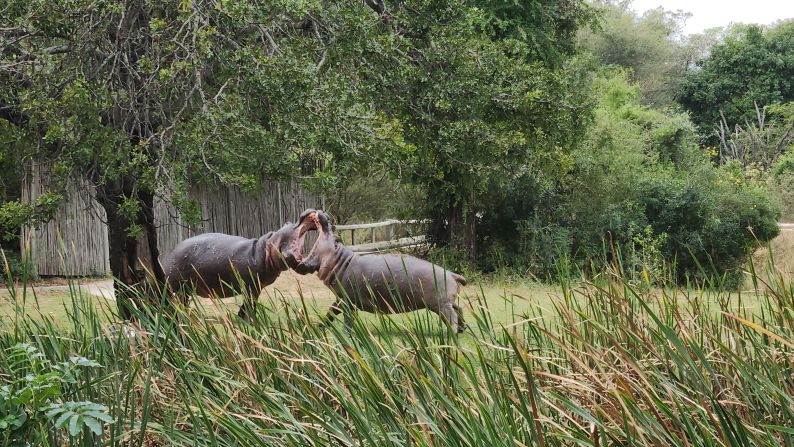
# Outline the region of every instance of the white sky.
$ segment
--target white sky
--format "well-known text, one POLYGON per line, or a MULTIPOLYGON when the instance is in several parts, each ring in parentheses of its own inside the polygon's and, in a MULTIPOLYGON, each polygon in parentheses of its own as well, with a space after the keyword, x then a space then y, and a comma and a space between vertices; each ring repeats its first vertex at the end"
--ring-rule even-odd
POLYGON ((666 10, 672 11, 681 10, 693 14, 687 21, 684 30, 684 34, 700 33, 706 29, 721 26, 726 26, 732 22, 749 24, 753 23, 767 25, 782 19, 794 18, 794 0, 751 0, 747 1, 737 0, 633 0, 631 8, 640 13, 661 6, 666 10))

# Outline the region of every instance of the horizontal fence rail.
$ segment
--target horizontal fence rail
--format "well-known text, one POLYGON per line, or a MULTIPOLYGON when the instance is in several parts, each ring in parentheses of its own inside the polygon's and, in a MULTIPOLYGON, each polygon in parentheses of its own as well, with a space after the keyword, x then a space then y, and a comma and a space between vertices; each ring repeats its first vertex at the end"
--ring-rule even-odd
POLYGON ((421 225, 429 222, 429 220, 402 220, 391 219, 383 221, 371 223, 340 225, 334 227, 335 232, 352 251, 363 254, 402 248, 409 248, 421 246, 427 244, 427 236, 423 234, 415 234, 416 229, 421 229, 421 225))

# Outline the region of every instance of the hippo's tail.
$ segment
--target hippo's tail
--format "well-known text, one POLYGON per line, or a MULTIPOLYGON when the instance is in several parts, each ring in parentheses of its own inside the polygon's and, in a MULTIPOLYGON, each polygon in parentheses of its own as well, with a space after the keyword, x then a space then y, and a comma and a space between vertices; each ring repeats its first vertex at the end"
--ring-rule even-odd
POLYGON ((466 278, 456 273, 452 273, 452 276, 455 281, 459 284, 463 286, 467 285, 467 281, 466 278))

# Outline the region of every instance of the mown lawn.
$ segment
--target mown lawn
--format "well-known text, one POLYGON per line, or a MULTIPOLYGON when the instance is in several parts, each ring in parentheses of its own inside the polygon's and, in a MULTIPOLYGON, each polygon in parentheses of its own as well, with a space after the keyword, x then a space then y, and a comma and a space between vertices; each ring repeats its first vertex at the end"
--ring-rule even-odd
MULTIPOLYGON (((466 315, 470 317, 473 307, 486 309, 496 324, 511 324, 531 309, 542 309, 549 312, 553 307, 553 302, 560 299, 562 289, 558 286, 545 285, 531 282, 510 284, 485 282, 466 287, 460 295, 460 301, 467 309, 466 315)), ((302 277, 292 274, 286 274, 275 283, 264 290, 260 296, 260 307, 272 312, 305 311, 319 320, 334 300, 332 293, 314 277, 302 277)), ((48 315, 58 324, 70 322, 68 314, 74 305, 73 296, 66 287, 59 286, 54 290, 50 287, 33 286, 24 293, 21 289, 17 290, 15 300, 9 290, 0 290, 0 319, 10 321, 14 317, 17 307, 33 318, 39 318, 43 315, 48 315)), ((220 315, 227 310, 233 313, 242 301, 240 297, 220 300, 198 299, 192 301, 191 308, 199 307, 209 315, 220 315)), ((108 320, 116 302, 87 292, 86 288, 74 283, 74 290, 88 302, 96 306, 108 320)), ((396 324, 417 318, 432 318, 436 316, 426 311, 418 311, 413 313, 386 317, 396 324)), ((362 321, 378 322, 379 318, 374 315, 361 313, 362 321)))
MULTIPOLYGON (((509 326, 526 319, 556 318, 555 306, 564 305, 563 286, 543 284, 533 281, 503 281, 481 280, 462 289, 459 299, 464 308, 467 323, 474 319, 487 317, 494 326, 509 326)), ((35 320, 47 315, 57 324, 70 324, 74 305, 89 304, 95 306, 104 320, 108 322, 114 319, 115 301, 88 292, 85 281, 74 281, 72 293, 67 286, 45 287, 34 286, 24 292, 19 288, 14 301, 8 289, 0 290, 0 320, 10 323, 19 309, 35 320)), ((313 276, 303 276, 287 273, 260 294, 259 309, 280 314, 300 312, 308 314, 312 320, 319 323, 334 299, 332 292, 313 276)), ((717 313, 721 308, 746 309, 753 313, 760 307, 759 295, 751 290, 737 291, 666 289, 656 289, 640 292, 652 306, 658 307, 660 297, 674 298, 684 304, 696 299, 717 313)), ((397 334, 407 330, 419 320, 431 325, 439 318, 434 314, 425 310, 388 316, 359 313, 360 320, 381 329, 380 333, 397 334)), ((209 316, 217 317, 228 312, 234 315, 242 301, 241 297, 218 300, 199 298, 191 301, 191 308, 209 316)), ((583 290, 596 287, 591 284, 578 283, 574 288, 583 290)), ((570 299, 579 299, 577 294, 569 294, 570 299)), ((341 325, 341 315, 337 323, 341 325)))

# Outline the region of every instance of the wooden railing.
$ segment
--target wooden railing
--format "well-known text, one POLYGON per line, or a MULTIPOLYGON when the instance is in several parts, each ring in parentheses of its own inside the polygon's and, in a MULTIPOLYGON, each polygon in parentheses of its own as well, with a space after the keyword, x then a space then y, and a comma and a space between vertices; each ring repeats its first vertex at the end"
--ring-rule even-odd
POLYGON ((334 227, 335 232, 350 249, 359 253, 366 253, 401 248, 407 248, 424 245, 427 239, 424 234, 414 234, 411 230, 415 230, 428 221, 422 220, 397 220, 391 219, 379 222, 361 224, 339 225, 334 227), (355 238, 358 231, 359 239, 355 238), (361 238, 362 233, 366 236, 361 238))

